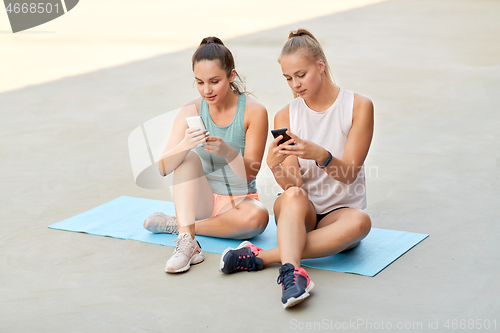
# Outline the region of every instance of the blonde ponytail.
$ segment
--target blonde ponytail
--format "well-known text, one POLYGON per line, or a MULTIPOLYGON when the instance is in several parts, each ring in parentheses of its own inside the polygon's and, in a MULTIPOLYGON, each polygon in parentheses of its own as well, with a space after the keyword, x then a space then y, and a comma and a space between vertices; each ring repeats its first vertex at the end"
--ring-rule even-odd
MULTIPOLYGON (((325 74, 327 78, 331 83, 335 85, 335 82, 330 68, 325 55, 321 46, 317 39, 314 37, 312 33, 305 29, 299 29, 295 31, 290 31, 288 39, 283 46, 281 52, 280 56, 278 60, 280 63, 283 56, 292 54, 298 51, 305 51, 312 59, 317 60, 322 60, 325 65, 325 74)), ((294 92, 294 98, 299 96, 294 92)))

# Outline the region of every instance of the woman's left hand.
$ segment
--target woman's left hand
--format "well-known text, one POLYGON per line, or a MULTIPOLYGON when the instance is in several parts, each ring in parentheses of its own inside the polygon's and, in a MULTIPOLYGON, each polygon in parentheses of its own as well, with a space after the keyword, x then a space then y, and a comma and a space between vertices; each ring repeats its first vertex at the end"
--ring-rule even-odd
POLYGON ((209 153, 222 157, 226 157, 230 151, 229 149, 231 148, 222 138, 213 136, 209 136, 203 144, 203 149, 209 153))
POLYGON ((281 148, 280 153, 295 156, 299 158, 303 159, 316 160, 314 161, 320 160, 325 153, 328 154, 326 150, 320 146, 310 141, 305 140, 301 139, 292 133, 287 129, 287 134, 291 137, 294 144, 284 144, 280 145, 281 148))

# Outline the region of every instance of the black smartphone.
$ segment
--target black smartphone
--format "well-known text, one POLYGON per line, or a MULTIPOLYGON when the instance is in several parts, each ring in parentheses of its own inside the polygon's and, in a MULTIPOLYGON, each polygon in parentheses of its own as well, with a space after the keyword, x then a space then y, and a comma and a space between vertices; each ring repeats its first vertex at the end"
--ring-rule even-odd
MULTIPOLYGON (((282 144, 291 139, 291 137, 290 136, 286 134, 287 128, 281 128, 279 129, 275 129, 271 130, 271 132, 274 138, 279 137, 277 136, 281 135, 284 137, 279 141, 278 145, 282 144)), ((294 143, 291 144, 294 145, 294 143)))

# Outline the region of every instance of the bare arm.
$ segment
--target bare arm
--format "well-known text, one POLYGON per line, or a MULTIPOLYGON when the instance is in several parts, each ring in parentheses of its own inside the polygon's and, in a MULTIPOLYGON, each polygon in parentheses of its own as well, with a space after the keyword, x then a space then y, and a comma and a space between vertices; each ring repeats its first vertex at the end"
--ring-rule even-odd
MULTIPOLYGON (((324 170, 333 178, 345 184, 350 184, 355 181, 367 155, 371 142, 373 134, 374 116, 373 104, 370 99, 361 95, 355 94, 354 100, 352 125, 350 130, 342 159, 334 157, 324 170)), ((319 165, 323 165, 326 161, 329 155, 326 149, 306 140, 302 140, 291 133, 289 133, 296 144, 292 146, 285 147, 288 154, 305 159, 315 160, 319 165)))
POLYGON ((265 149, 268 129, 268 116, 266 108, 258 101, 248 96, 247 99, 248 107, 248 111, 245 116, 244 122, 246 126, 245 152, 243 158, 246 175, 248 181, 255 179, 260 169, 265 149))
MULTIPOLYGON (((280 187, 285 190, 293 186, 301 187, 303 183, 300 173, 300 168, 297 157, 288 155, 283 153, 282 147, 277 145, 282 137, 280 136, 274 139, 269 148, 267 160, 267 163, 273 173, 273 175, 280 187)), ((275 115, 274 122, 274 128, 290 128, 289 117, 289 106, 286 106, 275 115)), ((288 143, 285 143, 280 146, 284 146, 288 143)))
POLYGON ((244 126, 246 130, 245 145, 245 151, 243 156, 220 138, 216 137, 209 137, 204 147, 207 152, 224 157, 235 174, 239 177, 248 181, 255 179, 260 168, 262 159, 264 153, 268 127, 267 111, 261 103, 254 99, 248 97, 245 109, 244 126))
POLYGON ((158 167, 161 175, 165 176, 169 174, 178 167, 192 148, 205 141, 205 134, 200 130, 189 129, 185 118, 189 116, 199 115, 195 103, 191 103, 184 106, 178 113, 174 121, 173 127, 165 148, 160 156, 158 167))
MULTIPOLYGON (((371 100, 361 95, 355 94, 353 110, 353 115, 352 126, 348 134, 348 138, 342 159, 334 158, 324 170, 333 178, 347 184, 354 182, 365 160, 372 140, 374 124, 374 108, 371 100)), ((328 153, 325 159, 324 156, 316 162, 320 165, 325 162, 328 156, 328 153)))

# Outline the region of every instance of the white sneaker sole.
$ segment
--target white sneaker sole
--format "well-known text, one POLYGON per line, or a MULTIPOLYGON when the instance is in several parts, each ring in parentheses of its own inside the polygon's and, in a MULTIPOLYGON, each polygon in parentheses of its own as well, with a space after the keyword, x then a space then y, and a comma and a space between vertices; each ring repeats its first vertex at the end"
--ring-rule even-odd
POLYGON ((310 296, 309 292, 314 288, 314 284, 311 280, 309 284, 309 285, 306 289, 304 294, 303 294, 297 298, 292 297, 287 300, 287 301, 283 306, 284 309, 289 308, 296 305, 300 303, 310 296))
MULTIPOLYGON (((219 268, 219 270, 222 274, 223 273, 222 271, 224 267, 225 264, 223 260, 224 256, 231 250, 236 250, 228 246, 223 252, 221 256, 219 268)), ((244 241, 235 249, 239 249, 243 247, 248 244, 250 244, 252 243, 248 241, 244 241)))
POLYGON ((168 273, 180 273, 186 271, 190 269, 190 265, 194 265, 203 262, 204 260, 203 252, 198 253, 200 254, 193 255, 187 265, 183 267, 176 270, 174 268, 170 267, 166 267, 165 271, 168 273))

